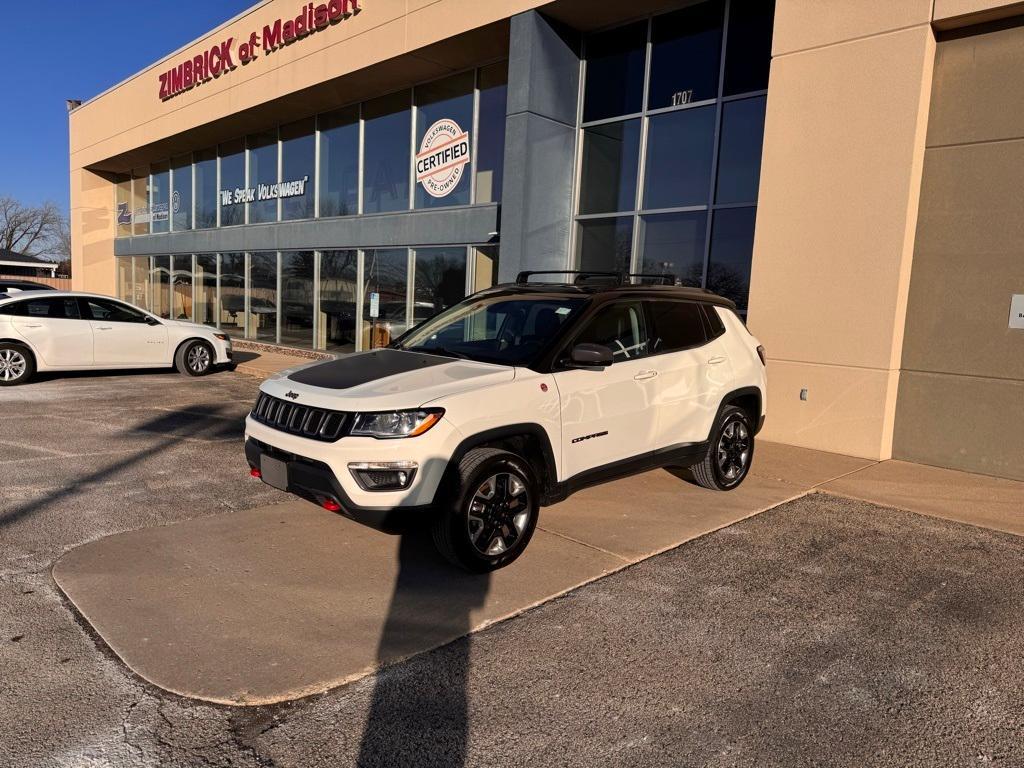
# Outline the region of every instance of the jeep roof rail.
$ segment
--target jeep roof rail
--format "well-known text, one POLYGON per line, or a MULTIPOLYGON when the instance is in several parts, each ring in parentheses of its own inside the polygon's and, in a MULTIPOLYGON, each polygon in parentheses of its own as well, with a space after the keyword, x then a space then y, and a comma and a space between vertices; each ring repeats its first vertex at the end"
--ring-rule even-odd
POLYGON ((670 273, 655 274, 647 273, 629 273, 624 277, 647 279, 660 281, 661 284, 666 285, 676 285, 677 279, 675 275, 670 273))
POLYGON ((544 270, 542 271, 523 271, 518 273, 515 281, 517 285, 525 285, 529 283, 529 278, 536 275, 577 275, 577 280, 581 278, 598 277, 615 278, 620 284, 622 281, 622 273, 606 271, 574 270, 544 270))

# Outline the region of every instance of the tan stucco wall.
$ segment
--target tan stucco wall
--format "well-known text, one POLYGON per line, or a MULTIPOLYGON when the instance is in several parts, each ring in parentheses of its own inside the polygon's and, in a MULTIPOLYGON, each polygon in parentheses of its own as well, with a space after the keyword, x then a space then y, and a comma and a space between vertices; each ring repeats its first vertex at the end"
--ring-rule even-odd
POLYGON ((1024 12, 1024 3, 1019 0, 1014 0, 1010 2, 1006 0, 935 0, 934 15, 934 20, 938 26, 943 27, 978 23, 1024 12))
POLYGON ((889 457, 927 117, 934 44, 928 0, 842 4, 810 0, 779 0, 767 112, 748 324, 767 347, 769 358, 769 413, 764 438, 876 459, 889 457), (802 388, 808 389, 808 400, 799 400, 802 388))

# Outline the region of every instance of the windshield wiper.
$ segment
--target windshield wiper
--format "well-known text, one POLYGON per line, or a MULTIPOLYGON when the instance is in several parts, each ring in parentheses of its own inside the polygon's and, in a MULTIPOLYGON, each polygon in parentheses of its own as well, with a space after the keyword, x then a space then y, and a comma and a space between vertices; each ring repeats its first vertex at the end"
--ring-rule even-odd
POLYGON ((434 347, 415 346, 413 347, 405 348, 409 351, 419 351, 431 354, 435 354, 443 356, 447 356, 459 359, 470 359, 469 356, 463 353, 440 346, 434 347))

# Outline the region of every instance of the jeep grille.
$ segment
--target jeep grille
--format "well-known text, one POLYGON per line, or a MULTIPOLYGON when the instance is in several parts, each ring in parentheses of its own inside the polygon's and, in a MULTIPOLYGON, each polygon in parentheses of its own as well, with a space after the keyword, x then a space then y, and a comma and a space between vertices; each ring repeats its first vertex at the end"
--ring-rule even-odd
POLYGON ((312 407, 280 399, 261 392, 251 414, 256 421, 272 428, 299 436, 326 442, 334 442, 342 436, 348 421, 348 413, 312 407))

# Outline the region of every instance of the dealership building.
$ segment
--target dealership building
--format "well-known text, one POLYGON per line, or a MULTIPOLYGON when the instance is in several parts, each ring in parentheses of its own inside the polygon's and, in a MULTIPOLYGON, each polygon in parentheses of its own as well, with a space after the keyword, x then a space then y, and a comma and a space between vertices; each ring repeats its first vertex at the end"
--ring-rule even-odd
POLYGON ((266 0, 70 112, 70 170, 75 288, 117 295, 164 317, 211 324, 240 339, 341 353, 378 347, 433 312, 526 269, 588 269, 661 274, 729 296, 767 348, 770 394, 764 438, 880 460, 892 457, 1024 480, 1024 43, 1024 3, 993 0, 479 0, 266 0))

